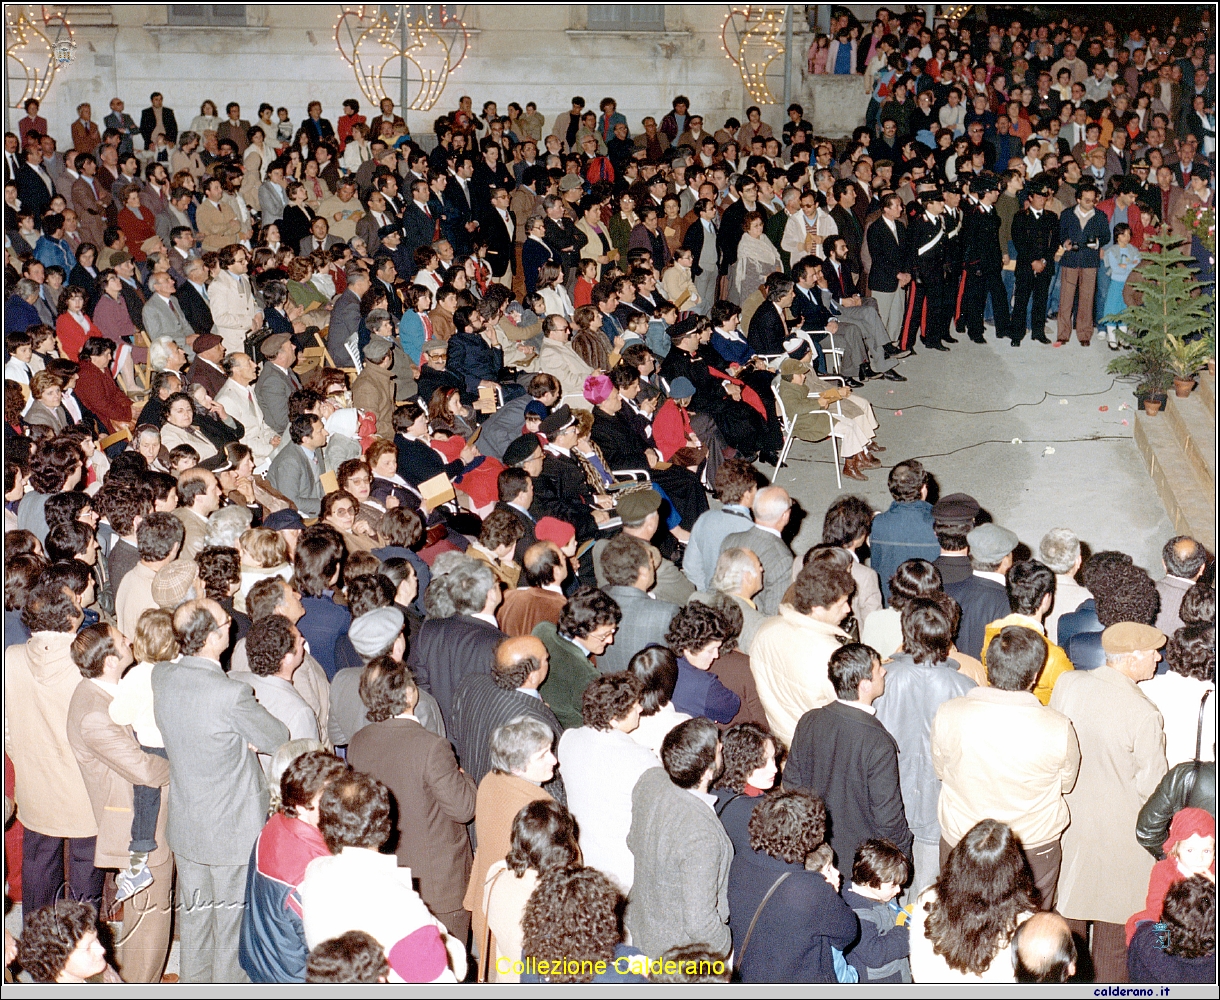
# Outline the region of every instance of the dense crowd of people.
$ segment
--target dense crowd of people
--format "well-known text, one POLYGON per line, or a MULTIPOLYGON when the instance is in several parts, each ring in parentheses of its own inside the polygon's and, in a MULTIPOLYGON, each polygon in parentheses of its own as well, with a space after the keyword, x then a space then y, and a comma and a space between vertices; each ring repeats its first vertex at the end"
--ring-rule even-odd
MULTIPOLYGON (((794 554, 794 499, 758 467, 779 468, 791 438, 833 442, 850 481, 884 468, 876 414, 857 389, 872 380, 904 381, 903 360, 968 340, 1090 345, 1095 328, 1112 348, 1146 248, 1192 235, 1192 213, 1214 206, 1215 60, 1211 23, 1118 33, 1111 23, 933 24, 881 8, 871 27, 841 12, 809 51, 809 71, 864 76, 869 116, 845 143, 815 136, 796 104, 778 135, 753 107, 711 132, 686 96, 635 132, 609 96, 593 111, 580 96, 548 128, 536 105, 461 105, 436 121, 433 149, 416 144, 388 98, 370 122, 351 99, 333 127, 316 100, 297 126, 286 108, 204 105, 186 130, 156 92, 136 123, 116 97, 100 126, 85 103, 71 124, 42 120, 36 100, 5 143, 5 718, 6 884, 23 909, 20 941, 6 934, 5 972, 38 982, 162 982, 175 935, 181 982, 1215 982, 1215 559, 1195 538, 1168 538, 1155 578, 1121 551, 1095 551, 1048 513, 1043 537, 1023 540, 913 459, 887 461, 888 510, 843 493, 822 513, 821 542, 794 554)), ((1200 283, 1214 267, 1194 237, 1200 283)))

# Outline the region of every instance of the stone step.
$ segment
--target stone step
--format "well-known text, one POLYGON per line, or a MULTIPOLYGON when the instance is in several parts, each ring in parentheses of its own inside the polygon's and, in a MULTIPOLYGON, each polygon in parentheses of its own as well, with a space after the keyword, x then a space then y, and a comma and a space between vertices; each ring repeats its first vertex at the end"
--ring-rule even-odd
POLYGON ((1191 535, 1214 552, 1216 511, 1214 486, 1206 485, 1176 441, 1170 422, 1164 415, 1149 417, 1141 411, 1135 411, 1134 440, 1142 456, 1163 505, 1178 533, 1191 535))
POLYGON ((1214 421, 1216 416, 1216 376, 1208 374, 1205 370, 1200 373, 1198 385, 1194 393, 1195 397, 1200 399, 1214 421))
POLYGON ((1178 445, 1204 485, 1209 485, 1214 491, 1216 478, 1216 432, 1214 416, 1208 412, 1202 400, 1194 397, 1178 398, 1170 393, 1164 413, 1178 445))

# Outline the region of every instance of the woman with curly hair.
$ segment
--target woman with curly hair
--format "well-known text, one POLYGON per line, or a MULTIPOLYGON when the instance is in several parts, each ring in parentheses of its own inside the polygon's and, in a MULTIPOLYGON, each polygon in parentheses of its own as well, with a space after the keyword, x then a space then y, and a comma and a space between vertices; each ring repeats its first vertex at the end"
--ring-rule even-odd
POLYGON ((21 968, 37 983, 122 983, 121 977, 107 962, 105 949, 99 940, 97 928, 97 910, 92 904, 70 900, 63 900, 34 912, 25 921, 18 952, 21 968))
POLYGON ((607 877, 596 869, 588 867, 554 871, 541 878, 526 906, 522 922, 523 935, 521 983, 647 983, 647 976, 631 970, 643 965, 644 957, 641 952, 623 943, 624 936, 620 918, 622 897, 607 877))
MULTIPOLYGON (((482 908, 475 918, 475 925, 479 932, 475 938, 481 953, 479 972, 480 982, 519 982, 521 972, 512 965, 522 957, 522 919, 525 908, 540 879, 552 872, 578 867, 583 861, 578 841, 579 829, 574 818, 566 808, 539 790, 540 797, 523 805, 512 819, 508 848, 505 857, 492 864, 481 879, 476 896, 482 908)), ((518 727, 531 720, 523 720, 509 725, 518 727)))
POLYGON ((671 620, 665 639, 667 645, 677 658, 678 677, 673 696, 674 709, 690 716, 703 716, 723 725, 731 722, 741 707, 741 698, 723 685, 711 669, 730 630, 721 613, 698 601, 688 603, 671 620))
POLYGON ((737 829, 729 881, 730 922, 735 948, 735 961, 743 982, 835 983, 836 979, 832 949, 846 949, 858 936, 857 917, 839 895, 838 878, 805 869, 806 858, 825 843, 827 814, 822 800, 806 790, 787 790, 762 798, 749 816, 744 843, 737 829))
POLYGON ((1131 983, 1215 983, 1216 889, 1214 879, 1195 876, 1177 883, 1167 892, 1160 925, 1149 921, 1141 924, 1130 944, 1127 955, 1128 978, 1131 983))
POLYGON ((910 926, 911 971, 916 983, 952 983, 1013 982, 1015 977, 1014 959, 1010 944, 1019 926, 1038 909, 1033 880, 1020 843, 1008 826, 990 818, 977 823, 950 852, 935 884, 917 897, 910 926))

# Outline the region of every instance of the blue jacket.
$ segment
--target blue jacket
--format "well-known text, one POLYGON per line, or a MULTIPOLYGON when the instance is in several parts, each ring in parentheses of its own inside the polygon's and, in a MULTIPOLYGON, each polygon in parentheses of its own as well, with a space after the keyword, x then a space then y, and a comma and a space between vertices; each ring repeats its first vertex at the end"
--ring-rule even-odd
POLYGON ((1065 208, 1060 218, 1060 244, 1069 240, 1081 248, 1065 253, 1060 262, 1061 268, 1099 268, 1101 249, 1110 242, 1110 222, 1100 209, 1096 209, 1086 225, 1082 229, 1074 207, 1065 208), (1096 243, 1096 248, 1089 248, 1088 243, 1096 243))
POLYGON ((889 580, 899 565, 906 560, 918 558, 935 561, 940 554, 940 547, 933 530, 932 505, 923 499, 909 502, 893 502, 888 510, 876 516, 873 520, 870 534, 871 566, 879 574, 882 593, 887 601, 889 596, 889 580))
POLYGON ((1075 611, 1066 613, 1060 616, 1057 631, 1057 642, 1064 650, 1068 652, 1068 644, 1075 635, 1086 632, 1100 632, 1104 629, 1096 615, 1096 604, 1095 599, 1091 598, 1081 604, 1075 611))
POLYGON ((1064 648, 1072 662, 1074 668, 1078 670, 1091 670, 1105 665, 1105 654, 1101 644, 1102 631, 1085 631, 1076 633, 1064 648))
POLYGON ((737 340, 731 340, 721 335, 720 331, 714 330, 712 335, 711 344, 713 348, 727 364, 737 363, 744 366, 756 354, 745 339, 737 340))
POLYGON ((35 307, 15 293, 8 300, 4 313, 4 330, 6 334, 16 332, 26 332, 30 327, 41 323, 41 319, 35 307))
POLYGON ((351 623, 351 616, 348 608, 335 604, 332 598, 334 592, 327 590, 322 597, 302 596, 302 603, 306 613, 298 623, 298 629, 308 642, 311 653, 326 672, 328 680, 332 680, 338 669, 335 659, 335 648, 339 638, 347 633, 351 623))
POLYGON ((45 235, 38 240, 34 251, 35 257, 47 267, 57 265, 63 268, 65 273, 65 282, 76 265, 76 259, 65 240, 54 240, 45 235))
POLYGON ((297 891, 310 861, 330 854, 319 832, 304 822, 277 812, 271 817, 255 842, 249 863, 239 943, 239 962, 253 983, 304 982, 308 952, 302 919, 301 902, 297 891))
POLYGON ((465 390, 462 394, 463 402, 472 402, 478 393, 480 380, 496 381, 503 364, 503 350, 498 347, 492 348, 480 334, 459 332, 451 336, 448 343, 447 371, 463 379, 465 390))
POLYGON ((724 686, 717 676, 708 670, 701 670, 691 665, 685 657, 679 657, 677 662, 678 668, 678 677, 672 701, 676 710, 695 717, 704 717, 721 724, 727 724, 735 717, 740 708, 740 699, 738 695, 724 686))
POLYGON ((895 924, 899 911, 895 902, 883 903, 860 895, 845 886, 842 895, 844 900, 853 910, 859 919, 860 934, 856 944, 846 951, 846 960, 858 971, 860 984, 908 983, 912 981, 909 961, 910 947, 908 926, 895 924))

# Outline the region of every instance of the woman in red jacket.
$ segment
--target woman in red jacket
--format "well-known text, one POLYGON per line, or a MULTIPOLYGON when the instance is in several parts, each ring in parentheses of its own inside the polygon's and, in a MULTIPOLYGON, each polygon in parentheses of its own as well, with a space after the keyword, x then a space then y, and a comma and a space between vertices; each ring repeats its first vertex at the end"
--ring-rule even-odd
POLYGON ((146 240, 157 235, 153 213, 140 203, 140 191, 133 185, 124 193, 124 206, 118 214, 117 224, 126 236, 127 247, 134 260, 143 263, 147 256, 142 246, 146 240))
POLYGON ((106 336, 85 312, 87 294, 84 289, 78 286, 69 285, 64 290, 61 298, 62 310, 56 321, 56 332, 60 347, 66 357, 73 361, 79 361, 79 351, 88 338, 106 336))

